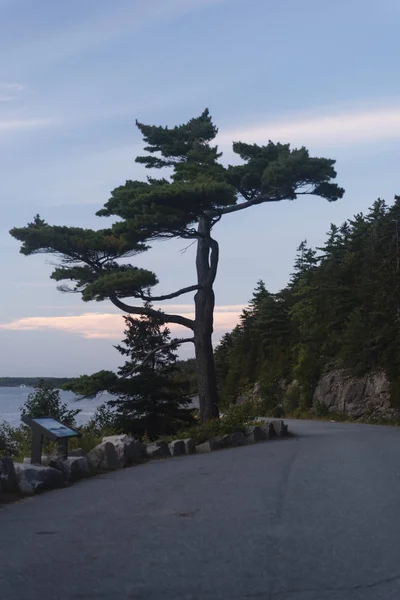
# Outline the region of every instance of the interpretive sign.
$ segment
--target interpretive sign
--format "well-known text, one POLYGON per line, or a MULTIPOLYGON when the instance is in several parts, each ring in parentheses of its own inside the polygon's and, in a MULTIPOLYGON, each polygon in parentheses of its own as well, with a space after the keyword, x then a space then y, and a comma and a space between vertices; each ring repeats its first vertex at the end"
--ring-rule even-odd
POLYGON ((72 437, 80 437, 81 433, 77 430, 60 422, 52 417, 45 417, 35 418, 24 416, 21 420, 32 429, 32 441, 31 464, 41 464, 41 459, 43 436, 52 441, 59 441, 59 452, 66 459, 68 455, 68 439, 72 437))

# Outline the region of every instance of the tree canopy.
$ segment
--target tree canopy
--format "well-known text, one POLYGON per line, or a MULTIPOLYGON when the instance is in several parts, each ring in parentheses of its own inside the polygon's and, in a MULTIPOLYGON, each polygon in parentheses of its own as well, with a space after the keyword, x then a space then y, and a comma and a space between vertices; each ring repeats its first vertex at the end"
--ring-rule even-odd
POLYGON ((262 280, 258 283, 248 308, 243 312, 240 322, 231 333, 225 335, 215 352, 219 387, 225 402, 234 401, 239 394, 259 381, 264 396, 272 409, 283 402, 283 383, 297 382, 299 396, 289 408, 310 408, 316 383, 323 373, 335 368, 343 368, 358 376, 375 369, 384 369, 391 383, 393 405, 400 406, 400 197, 396 197, 392 207, 379 198, 366 215, 361 213, 339 226, 332 225, 322 248, 310 248, 304 240, 299 246, 291 280, 285 289, 277 293, 268 292, 262 280))
POLYGON ((213 317, 215 300, 213 286, 217 273, 219 257, 219 247, 213 229, 224 215, 264 203, 292 200, 311 193, 332 202, 343 196, 344 190, 335 183, 335 160, 310 156, 307 148, 292 148, 287 144, 269 142, 263 146, 238 142, 233 142, 233 150, 241 164, 227 167, 220 160, 221 154, 213 143, 218 131, 206 109, 200 116, 173 128, 147 125, 136 123, 145 143, 145 155, 136 157, 136 161, 152 171, 152 176, 145 181, 127 181, 112 192, 109 200, 96 215, 116 218, 112 227, 95 231, 73 227, 50 226, 39 215, 25 227, 11 229, 11 235, 21 242, 21 252, 26 255, 41 253, 55 255, 60 262, 50 277, 61 283, 60 290, 80 293, 84 301, 108 299, 126 313, 157 318, 158 311, 145 304, 179 297, 194 291, 195 318, 163 313, 163 322, 182 325, 192 331, 191 336, 182 341, 194 343, 195 349, 201 415, 203 420, 218 416, 218 401, 212 343, 213 317), (164 238, 193 239, 197 245, 194 281, 188 286, 170 293, 159 295, 152 293, 159 281, 155 274, 125 261, 149 249, 149 244, 164 238), (167 170, 167 177, 154 177, 162 169, 167 170))

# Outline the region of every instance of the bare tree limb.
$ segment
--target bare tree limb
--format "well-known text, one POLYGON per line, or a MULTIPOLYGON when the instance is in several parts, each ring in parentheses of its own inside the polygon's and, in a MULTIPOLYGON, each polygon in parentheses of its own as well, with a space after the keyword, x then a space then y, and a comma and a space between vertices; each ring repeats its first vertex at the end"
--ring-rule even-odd
POLYGON ((181 250, 181 254, 187 253, 185 252, 190 248, 195 244, 196 244, 197 240, 195 238, 195 240, 181 250))
POLYGON ((160 296, 147 296, 141 293, 140 297, 142 300, 151 302, 154 301, 162 301, 174 298, 193 291, 197 291, 200 286, 198 285, 192 285, 181 289, 173 293, 160 296))
POLYGON ((194 331, 195 324, 193 320, 182 316, 169 314, 151 308, 132 306, 127 304, 114 295, 110 295, 109 298, 112 303, 121 310, 130 314, 134 314, 143 315, 156 318, 161 319, 166 323, 173 323, 181 325, 194 331))

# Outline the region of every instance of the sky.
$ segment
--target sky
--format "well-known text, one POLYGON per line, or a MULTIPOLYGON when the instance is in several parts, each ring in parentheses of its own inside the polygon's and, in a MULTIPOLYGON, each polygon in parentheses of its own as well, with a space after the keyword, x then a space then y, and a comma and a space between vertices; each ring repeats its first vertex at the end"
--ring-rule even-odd
MULTIPOLYGON (((400 81, 398 74, 398 38, 400 7, 398 0, 334 0, 278 0, 91 0, 0 0, 0 199, 2 210, 0 225, 0 276, 3 288, 0 309, 0 376, 71 376, 117 367, 121 358, 113 346, 121 340, 123 328, 122 314, 109 303, 83 303, 77 295, 61 294, 49 278, 52 268, 50 256, 22 257, 18 244, 8 233, 11 227, 26 225, 38 212, 48 223, 100 228, 106 223, 94 214, 109 199, 110 191, 127 180, 144 178, 143 167, 133 162, 143 145, 134 121, 171 126, 188 121, 208 107, 219 130, 217 141, 226 165, 232 161, 232 140, 266 144, 268 140, 308 147, 312 155, 337 159, 337 182, 347 190, 344 198, 333 204, 313 197, 257 207, 224 217, 214 231, 222 252, 216 289, 215 342, 235 325, 259 278, 274 292, 287 285, 298 244, 305 238, 311 246, 322 245, 331 222, 338 224, 369 207, 378 196, 390 202, 399 193, 400 81)), ((167 293, 194 283, 194 248, 184 251, 185 241, 164 241, 157 243, 135 263, 155 271, 161 281, 156 293, 167 293)), ((168 311, 191 315, 194 308, 189 294, 167 304, 168 311)), ((185 345, 182 356, 190 356, 192 349, 185 345)))

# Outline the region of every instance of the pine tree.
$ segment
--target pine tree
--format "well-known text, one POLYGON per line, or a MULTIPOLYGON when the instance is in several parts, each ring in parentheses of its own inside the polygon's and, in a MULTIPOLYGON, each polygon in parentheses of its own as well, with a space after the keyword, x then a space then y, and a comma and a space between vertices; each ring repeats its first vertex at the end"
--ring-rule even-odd
MULTIPOLYGON (((216 226, 225 215, 248 209, 256 205, 294 199, 311 194, 333 202, 342 196, 345 191, 335 183, 335 160, 311 157, 305 147, 291 149, 289 144, 271 143, 264 146, 233 142, 233 151, 241 161, 241 165, 225 167, 220 161, 221 154, 213 143, 218 132, 207 109, 200 116, 173 128, 147 125, 136 122, 146 144, 146 155, 136 157, 137 162, 152 170, 166 169, 168 178, 147 177, 147 181, 128 181, 113 191, 110 199, 96 215, 116 218, 116 223, 109 229, 95 231, 65 227, 52 227, 38 216, 26 227, 13 229, 10 234, 22 243, 21 252, 26 255, 46 253, 55 255, 62 260, 51 276, 58 282, 73 281, 72 291, 80 292, 84 301, 108 299, 127 314, 157 317, 156 311, 140 303, 166 300, 194 292, 195 318, 163 313, 164 322, 182 325, 190 331, 190 337, 182 339, 180 343, 192 342, 195 349, 201 420, 218 418, 218 399, 212 341, 215 298, 214 287, 219 261, 219 245, 214 233, 216 226), (172 238, 191 240, 197 245, 194 284, 171 293, 158 296, 148 292, 159 282, 154 273, 120 261, 144 251, 156 240, 172 238), (127 303, 129 297, 135 303, 127 303)), ((67 291, 71 289, 63 284, 60 289, 67 291)))
POLYGON ((187 394, 188 383, 177 377, 177 357, 170 331, 165 327, 161 316, 153 317, 141 316, 140 318, 124 317, 126 326, 124 340, 116 348, 126 361, 117 374, 103 371, 90 376, 83 376, 68 384, 67 389, 83 395, 92 397, 105 391, 117 398, 106 402, 114 411, 114 423, 123 431, 141 437, 145 435, 152 439, 164 435, 171 435, 181 428, 194 423, 193 411, 189 408, 190 400, 187 394))
POLYGON ((316 383, 321 375, 333 369, 341 368, 357 376, 376 369, 385 371, 391 383, 392 403, 400 407, 400 198, 396 196, 394 204, 389 207, 379 198, 366 215, 359 213, 338 227, 332 224, 322 248, 312 249, 304 241, 299 246, 293 274, 287 288, 278 294, 270 294, 259 281, 248 309, 243 313, 239 326, 224 338, 223 345, 216 350, 216 357, 223 356, 224 382, 220 383, 221 389, 229 389, 230 396, 244 385, 251 386, 256 381, 263 382, 263 390, 275 390, 277 377, 283 377, 288 382, 296 381, 296 392, 290 402, 292 410, 299 401, 301 408, 311 408, 316 383), (249 371, 249 356, 254 369, 249 371))

